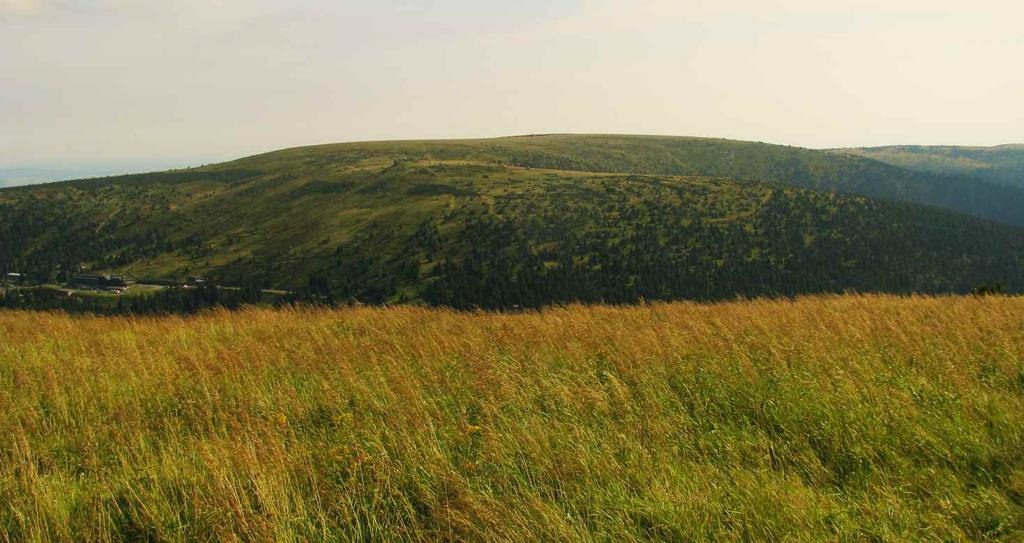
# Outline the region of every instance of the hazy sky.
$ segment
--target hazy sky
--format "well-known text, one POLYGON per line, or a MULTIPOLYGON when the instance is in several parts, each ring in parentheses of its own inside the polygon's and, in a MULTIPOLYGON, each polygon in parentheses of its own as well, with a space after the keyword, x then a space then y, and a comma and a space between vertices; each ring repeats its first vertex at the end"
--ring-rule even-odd
POLYGON ((296 145, 371 139, 474 137, 553 132, 628 133, 717 136, 816 147, 918 143, 993 144, 1024 141, 1024 3, 1019 0, 518 0, 323 1, 319 0, 0 0, 0 167, 55 167, 112 164, 198 164, 296 145))

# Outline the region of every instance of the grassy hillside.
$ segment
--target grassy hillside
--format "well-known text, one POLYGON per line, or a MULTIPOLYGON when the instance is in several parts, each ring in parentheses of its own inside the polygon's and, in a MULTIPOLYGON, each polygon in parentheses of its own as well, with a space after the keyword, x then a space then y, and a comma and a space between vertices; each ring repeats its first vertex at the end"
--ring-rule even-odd
POLYGON ((116 271, 140 278, 203 275, 222 283, 304 290, 339 300, 354 299, 366 302, 426 302, 456 306, 513 307, 568 301, 630 302, 645 299, 721 299, 735 296, 861 290, 900 292, 965 292, 982 283, 1002 282, 1014 289, 1024 288, 1024 236, 1019 228, 925 207, 788 187, 780 182, 827 188, 834 182, 905 186, 871 172, 895 172, 898 179, 920 179, 874 161, 797 149, 713 140, 644 137, 550 136, 467 141, 365 143, 293 149, 198 169, 78 181, 0 191, 0 271, 19 271, 52 281, 77 268, 116 271))
POLYGON ((1024 340, 1020 323, 1024 298, 846 296, 701 305, 682 303, 624 308, 578 306, 506 315, 415 308, 217 312, 189 318, 108 318, 0 311, 0 540, 463 541, 1020 541, 1024 536, 1024 340))
POLYGON ((928 173, 955 176, 970 176, 990 182, 1017 187, 1024 187, 1024 145, 1003 145, 994 147, 934 146, 899 146, 851 149, 842 149, 835 152, 869 158, 902 168, 928 173))
POLYGON ((1024 225, 1024 192, 1018 188, 908 170, 856 156, 793 147, 718 139, 681 137, 596 135, 544 135, 475 140, 385 142, 325 145, 286 150, 236 162, 237 166, 291 170, 312 166, 370 160, 383 156, 413 159, 432 158, 494 162, 524 167, 577 171, 721 177, 775 183, 801 188, 830 191, 937 206, 987 218, 1024 225))

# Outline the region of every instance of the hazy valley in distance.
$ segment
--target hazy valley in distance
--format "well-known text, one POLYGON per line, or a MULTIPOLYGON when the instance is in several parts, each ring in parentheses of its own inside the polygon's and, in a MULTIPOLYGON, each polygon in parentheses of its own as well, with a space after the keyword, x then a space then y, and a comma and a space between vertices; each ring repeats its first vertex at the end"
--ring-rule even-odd
POLYGON ((155 160, 124 163, 114 162, 109 164, 73 165, 63 165, 52 167, 42 166, 20 167, 0 167, 0 188, 38 184, 70 180, 162 170, 185 167, 189 164, 201 164, 197 161, 183 161, 155 160))

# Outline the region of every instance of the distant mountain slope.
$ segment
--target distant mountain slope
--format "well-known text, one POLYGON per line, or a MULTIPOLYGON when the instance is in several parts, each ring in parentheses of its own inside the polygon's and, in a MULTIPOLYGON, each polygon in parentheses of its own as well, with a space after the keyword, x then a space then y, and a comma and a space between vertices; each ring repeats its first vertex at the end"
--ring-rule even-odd
POLYGON ((645 299, 718 299, 739 295, 790 294, 849 290, 899 292, 964 292, 982 283, 1001 282, 1016 290, 1024 286, 1024 230, 929 207, 786 187, 777 180, 791 174, 793 184, 883 187, 873 174, 889 172, 891 178, 928 180, 870 160, 774 146, 695 139, 555 136, 468 141, 346 144, 287 150, 197 169, 57 183, 0 190, 0 271, 18 271, 49 280, 79 268, 122 272, 137 277, 207 276, 219 282, 299 289, 326 296, 370 302, 417 301, 465 307, 534 306, 569 300, 623 302, 645 299), (703 174, 728 171, 767 178, 771 183, 712 176, 645 175, 637 170, 664 172, 691 170, 703 174), (585 172, 584 168, 628 173, 585 172))
POLYGON ((704 138, 600 135, 543 135, 474 140, 373 142, 325 145, 286 150, 241 160, 232 164, 240 168, 272 168, 277 170, 337 166, 367 161, 401 158, 417 160, 427 158, 492 162, 524 167, 577 171, 723 177, 734 179, 779 183, 800 188, 841 192, 891 200, 926 204, 1024 226, 1024 190, 970 178, 911 171, 859 156, 768 144, 704 138))
POLYGON ((988 147, 942 146, 899 146, 841 149, 834 152, 866 157, 909 170, 951 176, 972 176, 986 181, 1020 188, 1024 186, 1024 144, 988 147))

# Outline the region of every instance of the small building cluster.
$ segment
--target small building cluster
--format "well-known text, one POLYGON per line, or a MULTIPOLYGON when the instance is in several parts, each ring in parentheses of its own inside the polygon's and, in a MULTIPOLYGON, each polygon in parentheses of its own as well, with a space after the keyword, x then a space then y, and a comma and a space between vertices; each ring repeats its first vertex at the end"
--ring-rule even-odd
POLYGON ((122 276, 91 274, 78 274, 71 277, 67 285, 70 288, 87 290, 113 292, 120 294, 125 292, 135 282, 122 276))

